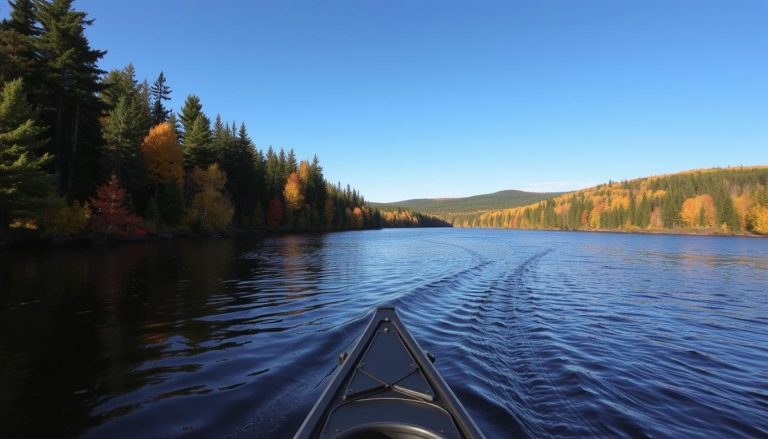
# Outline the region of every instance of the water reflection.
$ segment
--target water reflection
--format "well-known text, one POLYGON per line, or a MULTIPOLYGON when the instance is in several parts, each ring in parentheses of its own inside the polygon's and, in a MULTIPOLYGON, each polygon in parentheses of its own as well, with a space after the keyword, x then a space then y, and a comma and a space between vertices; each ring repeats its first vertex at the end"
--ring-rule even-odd
POLYGON ((768 405, 768 379, 763 370, 768 358, 768 252, 763 241, 747 239, 471 230, 390 230, 364 232, 142 243, 113 246, 5 252, 0 255, 0 414, 5 436, 218 436, 290 437, 337 365, 336 356, 354 342, 372 306, 383 303, 396 304, 422 345, 437 355, 439 369, 489 436, 635 436, 760 435, 768 431, 763 411, 768 405))

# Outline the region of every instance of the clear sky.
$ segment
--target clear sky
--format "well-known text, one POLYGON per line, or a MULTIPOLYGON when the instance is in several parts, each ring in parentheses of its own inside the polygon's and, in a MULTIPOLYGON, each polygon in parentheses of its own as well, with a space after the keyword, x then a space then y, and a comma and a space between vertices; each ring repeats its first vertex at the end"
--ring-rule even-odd
POLYGON ((245 121, 257 146, 294 148, 300 158, 318 154, 328 179, 354 185, 371 201, 390 201, 418 197, 465 196, 507 189, 540 190, 571 190, 602 182, 703 167, 768 163, 768 0, 543 0, 486 2, 441 0, 247 1, 125 1, 79 0, 75 4, 97 20, 88 32, 92 47, 109 50, 101 65, 106 70, 134 62, 140 77, 153 80, 162 69, 174 91, 172 105, 177 110, 189 92, 199 95, 209 116, 220 113, 225 120, 245 121))

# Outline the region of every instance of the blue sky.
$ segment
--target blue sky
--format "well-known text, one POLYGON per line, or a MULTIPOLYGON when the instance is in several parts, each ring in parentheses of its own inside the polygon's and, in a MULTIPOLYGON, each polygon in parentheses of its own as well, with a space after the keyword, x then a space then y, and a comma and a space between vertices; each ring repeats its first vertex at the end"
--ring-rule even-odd
POLYGON ((389 201, 418 197, 465 196, 507 189, 571 190, 607 181, 703 167, 768 163, 768 1, 700 0, 544 0, 485 2, 421 1, 114 1, 80 0, 75 3, 97 21, 88 31, 92 46, 110 51, 101 64, 107 70, 133 62, 140 76, 153 80, 162 69, 174 91, 172 105, 177 110, 189 92, 199 95, 208 114, 246 123, 257 146, 294 148, 300 158, 318 154, 328 179, 354 185, 371 201, 389 201))

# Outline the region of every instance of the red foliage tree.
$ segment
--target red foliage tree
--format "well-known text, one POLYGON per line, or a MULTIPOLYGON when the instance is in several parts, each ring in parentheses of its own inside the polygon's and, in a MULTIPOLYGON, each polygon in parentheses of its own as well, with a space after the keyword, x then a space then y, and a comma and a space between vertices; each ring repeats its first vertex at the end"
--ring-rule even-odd
POLYGON ((283 205, 281 201, 278 197, 274 197, 270 202, 267 212, 267 223, 269 227, 273 229, 277 228, 281 225, 284 215, 284 210, 283 205))
POLYGON ((125 204, 125 198, 126 190, 120 187, 119 180, 113 173, 108 182, 97 188, 96 196, 89 200, 94 213, 91 219, 92 228, 108 237, 115 237, 128 238, 145 236, 147 232, 141 227, 142 219, 129 211, 125 204))

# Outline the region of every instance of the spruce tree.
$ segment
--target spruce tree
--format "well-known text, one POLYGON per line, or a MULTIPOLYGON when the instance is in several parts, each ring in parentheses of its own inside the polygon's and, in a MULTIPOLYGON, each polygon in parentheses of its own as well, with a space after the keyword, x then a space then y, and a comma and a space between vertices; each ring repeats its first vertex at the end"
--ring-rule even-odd
POLYGON ((122 96, 108 116, 103 129, 103 135, 105 143, 103 157, 103 165, 107 174, 115 173, 129 192, 135 196, 143 189, 146 169, 139 146, 144 136, 144 127, 139 125, 141 121, 134 116, 131 106, 134 101, 130 97, 122 96))
POLYGON ((195 120, 191 128, 187 134, 183 145, 185 168, 189 171, 196 166, 205 169, 215 161, 215 152, 212 145, 212 139, 208 119, 204 114, 200 114, 195 120))
POLYGON ((31 107, 27 100, 21 78, 4 84, 0 98, 0 234, 9 221, 16 218, 25 219, 36 219, 47 205, 47 200, 53 189, 50 176, 44 170, 52 159, 48 153, 38 156, 35 152, 45 144, 44 130, 36 121, 31 107))
POLYGON ((179 119, 181 123, 182 129, 179 138, 180 142, 183 144, 186 133, 190 132, 195 119, 202 114, 202 105, 199 97, 195 95, 188 95, 183 105, 179 115, 179 119))
POLYGON ((34 39, 38 37, 40 32, 35 15, 35 6, 31 0, 8 1, 11 11, 10 17, 0 22, 0 83, 18 78, 24 78, 27 82, 25 87, 28 93, 37 88, 39 80, 37 73, 37 56, 34 46, 34 39))
POLYGON ((166 85, 166 79, 163 72, 161 71, 158 77, 149 90, 152 101, 152 108, 151 112, 152 124, 155 125, 162 123, 168 120, 169 114, 169 110, 164 107, 163 101, 170 100, 170 94, 172 93, 172 89, 166 85))

